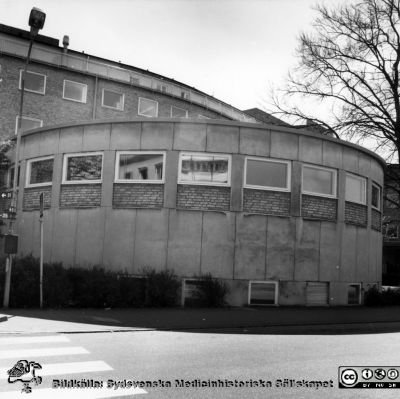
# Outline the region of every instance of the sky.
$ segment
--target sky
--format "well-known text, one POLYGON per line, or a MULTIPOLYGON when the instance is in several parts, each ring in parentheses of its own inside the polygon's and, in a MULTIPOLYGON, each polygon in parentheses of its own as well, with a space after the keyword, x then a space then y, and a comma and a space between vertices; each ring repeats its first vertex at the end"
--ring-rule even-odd
MULTIPOLYGON (((46 13, 46 21, 42 34, 59 39, 61 45, 63 36, 68 35, 70 39, 69 48, 149 70, 189 85, 243 110, 255 107, 263 108, 269 97, 268 92, 271 84, 278 87, 283 85, 289 69, 296 64, 295 51, 299 34, 310 29, 310 24, 317 14, 311 7, 316 4, 318 0, 67 0, 0 0, 0 23, 28 30, 28 17, 32 7, 38 7, 46 13)), ((331 3, 340 1, 330 0, 331 3)))

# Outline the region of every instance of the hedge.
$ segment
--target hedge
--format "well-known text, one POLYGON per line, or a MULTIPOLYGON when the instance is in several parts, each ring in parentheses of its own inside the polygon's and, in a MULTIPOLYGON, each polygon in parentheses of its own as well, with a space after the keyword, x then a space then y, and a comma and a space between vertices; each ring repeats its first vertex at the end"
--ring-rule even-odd
MULTIPOLYGON (((44 306, 52 308, 69 307, 112 307, 173 306, 179 304, 180 292, 180 282, 172 271, 164 271, 158 272, 151 269, 146 269, 144 278, 130 276, 125 273, 104 270, 104 268, 96 266, 90 268, 74 267, 66 268, 60 263, 48 263, 43 266, 43 298, 44 306)), ((40 303, 39 294, 39 260, 30 255, 17 259, 13 262, 9 306, 15 308, 26 308, 39 307, 40 303)), ((0 265, 0 297, 2 301, 4 293, 5 267, 0 265)), ((5 265, 4 258, 0 264, 5 265)))

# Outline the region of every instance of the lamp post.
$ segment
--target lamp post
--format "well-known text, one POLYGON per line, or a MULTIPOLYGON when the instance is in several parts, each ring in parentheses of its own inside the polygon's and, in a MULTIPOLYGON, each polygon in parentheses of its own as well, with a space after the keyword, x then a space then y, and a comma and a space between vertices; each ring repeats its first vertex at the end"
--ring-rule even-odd
MULTIPOLYGON (((25 79, 33 45, 35 38, 38 34, 39 30, 43 28, 46 16, 45 12, 35 7, 31 10, 28 23, 30 27, 30 40, 28 52, 26 59, 23 73, 21 75, 21 89, 19 115, 15 151, 15 156, 13 182, 11 204, 10 209, 10 213, 14 213, 14 217, 16 217, 17 208, 18 186, 17 188, 18 180, 19 158, 21 136, 21 132, 23 112, 23 103, 24 97, 25 79)), ((6 261, 5 289, 4 290, 3 307, 8 309, 9 301, 10 288, 11 280, 12 257, 15 252, 16 254, 16 248, 18 236, 13 234, 14 232, 14 224, 13 219, 10 219, 9 224, 9 235, 5 237, 6 241, 6 246, 8 255, 6 261)))

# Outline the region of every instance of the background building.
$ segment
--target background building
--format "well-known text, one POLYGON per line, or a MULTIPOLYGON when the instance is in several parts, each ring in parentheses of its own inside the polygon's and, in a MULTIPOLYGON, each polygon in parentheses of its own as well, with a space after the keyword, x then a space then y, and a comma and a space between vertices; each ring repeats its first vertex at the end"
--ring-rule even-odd
MULTIPOLYGON (((229 301, 232 305, 260 304, 269 305, 279 304, 338 305, 361 303, 363 290, 381 282, 382 233, 381 224, 383 160, 366 149, 315 132, 287 127, 274 118, 268 118, 253 109, 247 114, 186 85, 143 70, 61 48, 55 39, 40 37, 34 48, 26 86, 19 186, 17 230, 20 236, 19 254, 38 253, 38 219, 39 197, 43 192, 45 205, 45 261, 63 261, 67 265, 99 265, 133 275, 141 275, 143 268, 172 269, 182 278, 184 291, 188 281, 206 273, 225 280, 231 287, 229 301)), ((2 26, 0 30, 1 78, 0 106, 6 110, 0 117, 2 138, 15 134, 18 113, 20 72, 27 49, 26 32, 2 26)))

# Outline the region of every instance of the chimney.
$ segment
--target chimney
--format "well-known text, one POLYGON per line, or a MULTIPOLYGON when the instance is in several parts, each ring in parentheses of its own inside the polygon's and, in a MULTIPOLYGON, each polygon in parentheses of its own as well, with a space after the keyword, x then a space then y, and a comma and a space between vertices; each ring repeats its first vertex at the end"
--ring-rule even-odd
POLYGON ((65 54, 68 50, 69 42, 69 37, 68 35, 64 35, 63 40, 63 47, 64 47, 63 51, 65 54))

